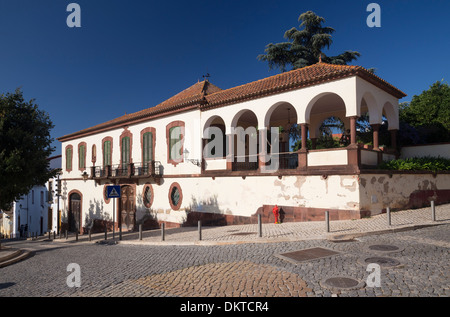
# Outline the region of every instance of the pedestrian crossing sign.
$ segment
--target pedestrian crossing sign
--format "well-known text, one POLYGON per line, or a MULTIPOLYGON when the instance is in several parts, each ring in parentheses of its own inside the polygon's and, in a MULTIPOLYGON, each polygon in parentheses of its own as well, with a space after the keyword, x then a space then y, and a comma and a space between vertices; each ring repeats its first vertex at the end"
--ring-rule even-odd
POLYGON ((112 186, 107 186, 107 198, 120 198, 121 196, 121 187, 118 185, 114 185, 112 186))

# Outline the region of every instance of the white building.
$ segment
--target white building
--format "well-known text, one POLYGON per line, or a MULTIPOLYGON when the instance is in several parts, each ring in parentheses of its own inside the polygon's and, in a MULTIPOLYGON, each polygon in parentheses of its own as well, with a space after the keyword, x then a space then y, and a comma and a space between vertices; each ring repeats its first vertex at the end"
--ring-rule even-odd
MULTIPOLYGON (((102 231, 105 225, 132 229, 139 223, 156 225, 162 222, 175 226, 191 223, 198 219, 216 224, 233 223, 248 223, 260 212, 266 221, 270 220, 272 205, 277 204, 282 208, 284 221, 303 221, 323 219, 324 211, 329 209, 332 219, 352 219, 381 212, 392 200, 400 206, 407 205, 407 199, 424 176, 390 177, 373 169, 383 160, 393 159, 396 155, 396 135, 399 127, 398 101, 406 95, 390 84, 359 66, 342 66, 319 63, 308 67, 291 71, 223 91, 208 81, 199 82, 160 104, 59 138, 62 143, 62 223, 67 229, 84 231, 88 226, 102 231), (344 122, 349 134, 349 145, 333 149, 317 150, 315 146, 321 122, 331 116, 337 116, 344 122), (356 119, 367 112, 373 129, 373 149, 366 149, 358 145, 356 139, 356 119), (286 131, 293 123, 302 126, 302 150, 290 153, 289 139, 284 132, 277 138, 272 137, 279 131, 286 131), (391 139, 390 149, 381 149, 378 139, 378 132, 383 116, 387 118, 391 139), (122 199, 106 199, 107 185, 121 185, 122 199), (215 128, 215 137, 207 133, 211 127, 215 128), (265 153, 271 154, 273 159, 267 162, 265 153), (312 148, 307 148, 307 138, 311 139, 312 148)), ((435 188, 450 188, 448 175, 434 179, 435 188)))
MULTIPOLYGON (((46 184, 34 186, 27 195, 22 196, 19 200, 14 202, 10 211, 3 213, 3 220, 2 233, 8 236, 17 237, 29 235, 41 235, 50 231, 56 231, 57 227, 57 199, 55 189, 57 182, 57 177, 49 180, 46 184)), ((48 158, 50 169, 61 169, 61 155, 48 158)))

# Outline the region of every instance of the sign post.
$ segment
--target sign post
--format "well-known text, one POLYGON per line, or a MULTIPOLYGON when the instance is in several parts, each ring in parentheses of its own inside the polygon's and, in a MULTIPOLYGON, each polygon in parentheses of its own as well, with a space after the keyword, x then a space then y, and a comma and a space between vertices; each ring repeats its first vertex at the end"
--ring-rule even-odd
MULTIPOLYGON (((121 198, 121 189, 120 185, 114 185, 110 186, 107 186, 107 198, 121 198)), ((115 241, 115 208, 116 200, 114 199, 113 206, 113 241, 115 241)))

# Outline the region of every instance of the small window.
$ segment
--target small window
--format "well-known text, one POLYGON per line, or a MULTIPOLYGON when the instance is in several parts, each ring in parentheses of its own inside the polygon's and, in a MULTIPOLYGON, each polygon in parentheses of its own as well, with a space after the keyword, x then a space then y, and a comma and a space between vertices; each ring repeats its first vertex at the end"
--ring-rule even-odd
POLYGON ((86 156, 86 146, 84 145, 80 145, 78 149, 79 161, 79 168, 80 170, 84 170, 86 168, 86 164, 85 160, 86 156))
POLYGON ((170 128, 169 133, 170 140, 169 145, 169 156, 170 160, 178 161, 182 159, 182 138, 181 127, 177 126, 178 127, 174 127, 170 128))
POLYGON ((94 145, 96 144, 92 145, 92 154, 91 161, 95 166, 97 154, 96 153, 96 145, 94 145))
POLYGON ((111 141, 107 140, 109 141, 104 141, 103 146, 103 166, 110 166, 111 164, 111 141))
POLYGON ((68 146, 66 149, 66 169, 69 173, 72 169, 72 146, 68 146))
POLYGON ((144 187, 143 194, 143 201, 146 208, 150 208, 153 202, 154 195, 152 186, 150 184, 146 184, 144 187))
POLYGON ((153 148, 153 135, 151 132, 147 132, 143 134, 143 163, 145 164, 153 160, 153 152, 152 154, 153 148))
POLYGON ((182 197, 183 199, 181 188, 179 184, 177 183, 173 183, 170 188, 169 191, 169 202, 173 210, 179 210, 179 208, 181 207, 182 201, 182 197))
POLYGON ((125 166, 129 164, 130 162, 130 137, 123 137, 122 140, 122 161, 121 161, 123 166, 125 166))

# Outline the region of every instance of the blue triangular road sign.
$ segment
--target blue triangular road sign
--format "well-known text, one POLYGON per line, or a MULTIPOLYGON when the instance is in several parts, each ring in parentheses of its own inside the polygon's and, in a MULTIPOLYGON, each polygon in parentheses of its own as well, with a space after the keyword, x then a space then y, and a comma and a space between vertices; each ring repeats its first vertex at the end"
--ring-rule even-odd
POLYGON ((107 198, 120 198, 121 196, 121 190, 120 186, 116 185, 112 186, 108 186, 107 189, 107 198))

